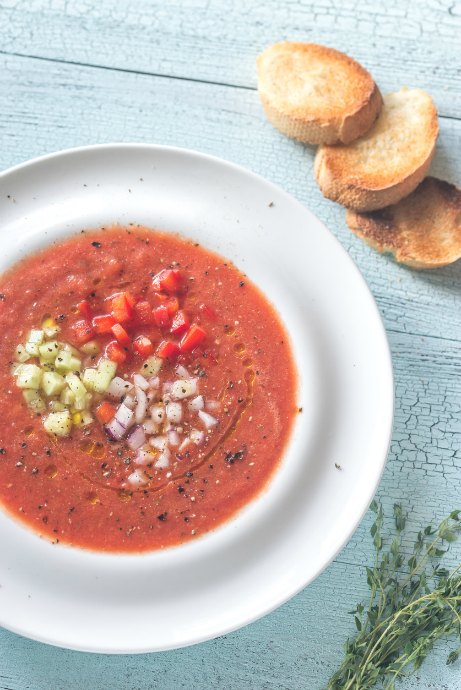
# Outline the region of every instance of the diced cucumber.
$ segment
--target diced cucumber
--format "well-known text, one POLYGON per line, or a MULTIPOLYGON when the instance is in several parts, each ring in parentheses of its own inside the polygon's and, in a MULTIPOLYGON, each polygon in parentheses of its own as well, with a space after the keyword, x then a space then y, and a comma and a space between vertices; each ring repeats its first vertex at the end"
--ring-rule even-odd
POLYGON ((107 373, 102 372, 98 369, 96 372, 95 378, 93 384, 93 390, 98 393, 104 393, 108 388, 112 380, 113 376, 107 373))
POLYGON ((39 345, 43 342, 44 336, 44 331, 42 330, 34 329, 30 331, 28 338, 28 342, 35 343, 39 345))
POLYGON ((21 345, 18 345, 15 351, 15 357, 17 362, 22 363, 26 362, 30 358, 30 354, 25 350, 24 346, 20 344, 21 345))
POLYGON ((71 371, 80 371, 82 366, 82 362, 81 361, 78 357, 72 356, 70 360, 70 363, 71 371))
POLYGON ((39 354, 39 345, 36 343, 30 342, 26 342, 25 347, 26 352, 28 353, 29 357, 37 357, 39 354))
POLYGON ((87 393, 83 395, 75 395, 75 400, 73 404, 74 409, 80 411, 85 410, 89 408, 91 403, 91 396, 87 393))
POLYGON ((90 341, 86 343, 84 343, 81 347, 81 351, 85 354, 90 356, 94 356, 100 353, 100 348, 97 342, 95 341, 90 341))
POLYGON ((88 390, 94 390, 94 384, 98 372, 97 369, 92 368, 88 368, 84 370, 82 378, 83 383, 88 390))
POLYGON ((55 372, 49 372, 47 371, 43 374, 42 379, 41 386, 43 390, 48 397, 52 396, 57 395, 66 387, 66 382, 63 376, 55 372))
POLYGON ((72 370, 70 364, 72 357, 72 353, 68 350, 60 349, 56 357, 55 362, 55 366, 58 371, 64 373, 68 372, 72 370))
POLYGON ((19 388, 28 389, 34 389, 38 390, 40 386, 42 374, 42 370, 37 366, 33 364, 22 364, 21 369, 16 379, 16 384, 19 388))
POLYGON ((43 330, 31 330, 29 334, 28 339, 25 345, 25 349, 28 354, 32 356, 39 356, 39 345, 43 343, 44 334, 43 330))
POLYGON ((45 403, 40 395, 37 390, 27 389, 23 391, 23 397, 29 408, 34 412, 42 412, 46 410, 46 406, 45 403))
POLYGON ((81 424, 84 426, 91 424, 94 420, 93 416, 86 410, 81 412, 81 424))
POLYGON ((23 368, 24 364, 15 362, 11 365, 10 371, 13 376, 18 377, 21 372, 23 368))
POLYGON ((44 360, 41 358, 39 358, 39 363, 41 367, 44 371, 55 371, 55 368, 54 361, 48 361, 44 360))
POLYGON ((70 434, 72 427, 72 420, 70 410, 65 410, 60 412, 52 412, 45 418, 43 424, 47 433, 61 437, 64 437, 70 434))
POLYGON ((51 400, 49 404, 49 408, 54 412, 60 412, 65 410, 66 409, 65 405, 61 402, 57 400, 51 400))
POLYGON ((104 358, 103 357, 100 361, 92 382, 92 387, 95 392, 100 393, 104 393, 108 388, 115 375, 117 367, 116 363, 104 358))
POLYGON ((147 358, 140 369, 140 373, 144 376, 156 376, 160 370, 162 366, 162 359, 154 356, 150 356, 152 357, 147 358))
POLYGON ((75 401, 75 396, 73 392, 66 386, 61 393, 60 400, 64 405, 69 406, 73 405, 75 401))
POLYGON ((71 354, 75 357, 79 358, 80 357, 80 353, 78 349, 68 343, 62 343, 61 346, 63 350, 71 352, 71 354))
POLYGON ((65 376, 65 380, 67 383, 71 391, 75 394, 76 398, 79 396, 85 396, 86 392, 86 388, 78 376, 74 374, 69 374, 65 376))
POLYGON ((98 364, 98 369, 101 374, 106 374, 113 378, 117 370, 117 363, 103 357, 98 364))
POLYGON ((38 347, 40 359, 40 361, 49 362, 54 362, 59 350, 59 346, 56 340, 52 340, 42 344, 38 347))

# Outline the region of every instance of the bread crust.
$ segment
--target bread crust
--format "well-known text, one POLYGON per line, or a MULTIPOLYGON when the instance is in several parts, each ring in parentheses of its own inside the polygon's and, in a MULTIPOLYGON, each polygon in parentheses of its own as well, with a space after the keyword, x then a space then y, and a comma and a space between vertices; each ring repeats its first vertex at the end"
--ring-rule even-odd
POLYGON ((432 177, 427 177, 412 194, 396 204, 380 210, 366 213, 360 213, 348 209, 346 213, 346 221, 351 231, 378 251, 392 254, 397 261, 416 269, 428 269, 446 266, 461 258, 461 190, 448 182, 432 177))
POLYGON ((348 146, 320 146, 316 156, 314 166, 315 176, 324 196, 349 208, 362 212, 376 210, 396 203, 409 194, 420 184, 427 174, 434 154, 439 129, 437 112, 431 97, 419 89, 403 89, 398 92, 384 97, 384 106, 374 126, 365 136, 348 146), (415 104, 415 114, 411 114, 412 100, 415 104))
POLYGON ((257 58, 258 89, 263 107, 270 122, 285 135, 310 145, 344 143, 350 143, 368 131, 375 121, 381 109, 382 99, 379 89, 368 71, 353 59, 337 50, 320 45, 290 42, 282 42, 269 47, 257 58))

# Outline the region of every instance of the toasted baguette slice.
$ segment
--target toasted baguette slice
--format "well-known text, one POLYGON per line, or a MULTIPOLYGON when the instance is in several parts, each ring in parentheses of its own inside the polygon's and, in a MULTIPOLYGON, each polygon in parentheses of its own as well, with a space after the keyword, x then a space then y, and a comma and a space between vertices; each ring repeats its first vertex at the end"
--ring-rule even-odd
POLYGON ((461 258, 461 189, 437 178, 427 177, 412 194, 396 204, 381 210, 362 214, 348 210, 346 216, 346 221, 353 232, 379 251, 393 254, 397 261, 418 269, 435 268, 447 265, 461 258))
POLYGON ((369 130, 379 113, 382 103, 381 94, 370 74, 357 62, 343 53, 321 45, 287 42, 282 42, 269 47, 257 58, 258 88, 263 107, 270 122, 283 133, 290 137, 308 144, 318 144, 349 143, 369 130))
POLYGON ((430 96, 421 89, 404 89, 384 96, 384 104, 376 123, 366 135, 347 146, 323 146, 319 148, 315 160, 315 174, 323 195, 349 208, 360 211, 372 211, 396 203, 412 192, 425 177, 434 154, 438 131, 438 120, 436 108, 430 96))

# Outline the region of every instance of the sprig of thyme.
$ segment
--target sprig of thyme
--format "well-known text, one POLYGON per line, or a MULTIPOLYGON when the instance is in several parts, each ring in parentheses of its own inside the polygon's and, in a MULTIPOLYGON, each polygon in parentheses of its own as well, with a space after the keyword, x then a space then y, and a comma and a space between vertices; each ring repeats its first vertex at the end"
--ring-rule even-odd
POLYGON ((328 683, 327 690, 368 690, 378 685, 387 690, 393 690, 397 679, 407 675, 420 667, 436 640, 447 635, 457 635, 460 646, 449 654, 447 664, 457 660, 461 652, 461 565, 450 573, 438 563, 448 549, 448 544, 456 540, 461 532, 461 510, 454 511, 435 528, 429 525, 417 535, 412 554, 406 563, 401 551, 401 539, 406 520, 400 505, 393 505, 396 534, 386 549, 382 535, 383 507, 374 501, 370 507, 376 515, 371 530, 375 553, 374 568, 367 568, 367 580, 371 596, 367 607, 360 603, 353 612, 358 633, 355 638, 346 642, 344 658, 340 667, 328 683), (402 572, 407 566, 408 572, 402 572))

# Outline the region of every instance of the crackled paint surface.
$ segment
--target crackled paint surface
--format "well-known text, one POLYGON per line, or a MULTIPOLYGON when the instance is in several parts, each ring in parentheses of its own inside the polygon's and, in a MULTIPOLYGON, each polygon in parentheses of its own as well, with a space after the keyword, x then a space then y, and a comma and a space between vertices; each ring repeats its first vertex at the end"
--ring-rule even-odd
MULTIPOLYGON (((311 208, 336 235, 365 276, 381 311, 392 350, 396 385, 396 415, 389 460, 377 495, 389 509, 397 500, 409 510, 408 548, 418 527, 460 505, 461 439, 461 263, 432 272, 414 273, 376 254, 348 232, 342 208, 323 199, 312 176, 313 151, 283 137, 264 120, 255 89, 254 57, 265 45, 285 38, 322 42, 350 53, 370 69, 384 92, 406 85, 423 87, 434 96, 441 118, 441 134, 431 172, 459 185, 461 181, 461 60, 459 49, 461 6, 459 0, 373 3, 350 0, 299 1, 188 0, 182 1, 138 0, 132 3, 50 0, 0 1, 0 86, 1 169, 38 155, 66 147, 99 142, 136 141, 191 147, 235 161, 276 182, 311 208)), ((59 650, 0 631, 0 686, 6 690, 95 689, 101 690, 194 689, 320 690, 339 662, 344 639, 355 628, 347 612, 366 592, 365 566, 373 560, 368 533, 372 518, 368 514, 347 546, 320 578, 276 612, 236 633, 188 649, 153 655, 106 657, 59 650)), ((400 685, 407 690, 458 690, 461 668, 444 666, 449 643, 440 644, 418 674, 400 685)), ((458 562, 461 550, 454 549, 447 562, 458 562)))

